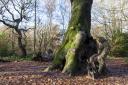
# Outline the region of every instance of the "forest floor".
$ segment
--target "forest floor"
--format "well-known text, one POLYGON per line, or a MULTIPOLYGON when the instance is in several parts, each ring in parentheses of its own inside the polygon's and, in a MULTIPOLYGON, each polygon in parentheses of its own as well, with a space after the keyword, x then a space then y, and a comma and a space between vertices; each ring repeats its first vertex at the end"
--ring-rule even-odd
POLYGON ((57 71, 51 72, 42 72, 42 70, 46 68, 50 63, 46 62, 38 63, 40 62, 28 61, 23 61, 19 62, 15 61, 11 62, 0 62, 0 85, 128 85, 128 64, 123 60, 125 59, 119 58, 114 58, 116 59, 107 60, 107 66, 110 72, 105 76, 102 78, 96 80, 92 80, 87 78, 87 75, 82 75, 82 74, 77 76, 71 77, 67 75, 63 74, 62 73, 57 71))

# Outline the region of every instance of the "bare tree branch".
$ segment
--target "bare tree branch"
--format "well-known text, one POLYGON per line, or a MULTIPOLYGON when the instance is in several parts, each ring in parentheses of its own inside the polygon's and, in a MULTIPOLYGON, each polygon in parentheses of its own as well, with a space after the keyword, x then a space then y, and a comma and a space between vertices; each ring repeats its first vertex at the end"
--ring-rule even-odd
POLYGON ((6 2, 2 0, 0 0, 1 2, 4 6, 7 11, 12 17, 13 20, 15 20, 14 15, 9 9, 7 5, 9 2, 9 0, 6 2))
POLYGON ((17 9, 16 8, 13 0, 10 0, 14 8, 17 12, 18 13, 20 14, 20 11, 17 9))

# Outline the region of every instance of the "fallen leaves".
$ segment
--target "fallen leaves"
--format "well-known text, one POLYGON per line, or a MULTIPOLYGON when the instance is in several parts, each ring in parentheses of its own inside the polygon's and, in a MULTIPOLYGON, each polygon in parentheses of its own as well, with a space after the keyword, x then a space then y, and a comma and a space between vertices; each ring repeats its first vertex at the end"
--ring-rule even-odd
POLYGON ((82 75, 71 77, 67 75, 63 74, 60 72, 54 71, 56 72, 42 72, 41 69, 48 66, 49 64, 50 63, 42 62, 44 63, 32 62, 17 62, 1 63, 0 66, 0 85, 127 85, 128 83, 128 65, 123 65, 126 63, 121 60, 110 60, 107 62, 108 64, 107 66, 109 67, 110 73, 104 77, 100 79, 95 80, 89 79, 88 80, 87 75, 82 75))

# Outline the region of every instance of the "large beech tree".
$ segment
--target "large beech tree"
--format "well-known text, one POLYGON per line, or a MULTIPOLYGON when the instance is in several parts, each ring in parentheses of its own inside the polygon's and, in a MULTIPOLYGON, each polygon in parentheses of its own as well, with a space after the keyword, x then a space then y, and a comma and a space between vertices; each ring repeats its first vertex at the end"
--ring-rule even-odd
POLYGON ((58 69, 62 70, 63 73, 67 73, 72 75, 73 74, 77 72, 82 72, 79 70, 86 71, 87 73, 88 62, 89 58, 94 54, 97 53, 97 45, 96 40, 93 39, 90 33, 91 25, 91 11, 93 0, 71 0, 71 12, 72 14, 71 19, 69 23, 69 27, 68 28, 61 46, 60 47, 55 53, 54 60, 53 59, 53 64, 46 69, 45 70, 45 71, 49 71, 54 69, 58 69))

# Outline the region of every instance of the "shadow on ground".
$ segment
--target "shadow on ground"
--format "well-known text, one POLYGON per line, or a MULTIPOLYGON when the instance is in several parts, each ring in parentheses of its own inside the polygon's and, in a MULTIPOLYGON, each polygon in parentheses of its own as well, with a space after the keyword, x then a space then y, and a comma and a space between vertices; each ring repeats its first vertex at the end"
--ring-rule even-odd
POLYGON ((6 85, 4 84, 13 85, 22 85, 26 84, 27 85, 32 85, 30 84, 34 83, 38 85, 72 85, 76 84, 77 85, 111 85, 127 85, 128 83, 128 64, 126 64, 122 58, 117 58, 119 59, 113 59, 105 61, 107 62, 107 66, 110 72, 105 76, 100 79, 95 80, 87 79, 87 76, 85 75, 80 75, 72 77, 69 76, 61 73, 61 72, 56 71, 52 72, 43 72, 41 71, 47 67, 47 66, 51 64, 52 63, 46 62, 35 62, 31 61, 27 62, 26 61, 18 62, 0 62, 0 85, 6 85))

